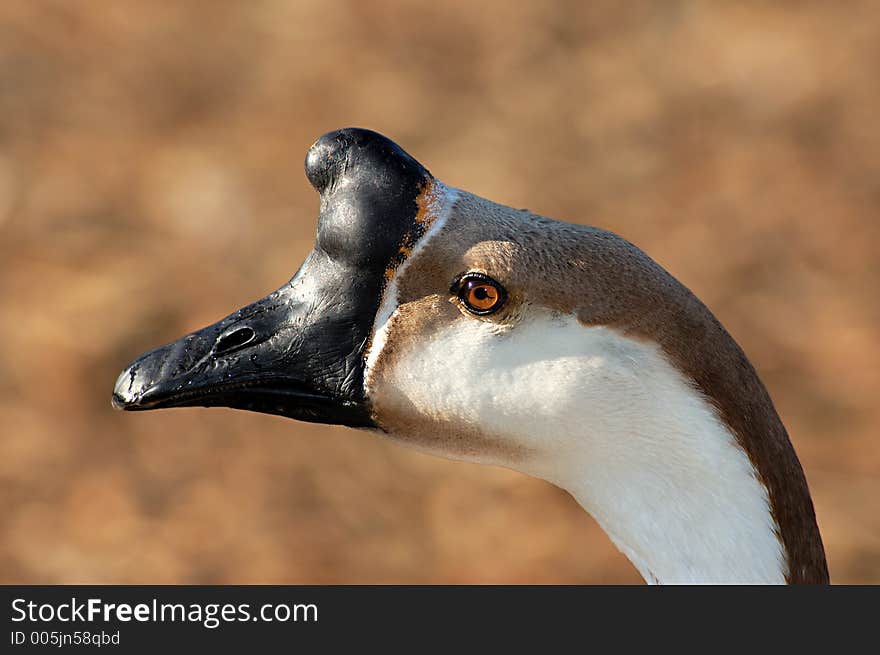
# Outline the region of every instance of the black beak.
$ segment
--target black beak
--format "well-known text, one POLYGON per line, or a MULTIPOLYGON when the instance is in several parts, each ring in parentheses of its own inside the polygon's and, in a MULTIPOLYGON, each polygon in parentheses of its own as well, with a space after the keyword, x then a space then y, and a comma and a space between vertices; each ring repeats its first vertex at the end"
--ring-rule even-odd
POLYGON ((141 356, 119 376, 113 394, 113 406, 128 410, 140 410, 190 406, 222 406, 287 416, 301 420, 357 426, 373 425, 363 393, 361 365, 365 335, 360 308, 349 300, 364 291, 339 276, 328 256, 313 252, 293 279, 277 291, 210 326, 141 356))
POLYGON ((316 247, 290 281, 275 292, 216 323, 139 357, 117 379, 112 399, 114 407, 128 411, 193 406, 222 406, 280 415, 306 421, 375 428, 364 386, 364 357, 386 280, 386 273, 403 245, 417 236, 417 197, 431 176, 421 165, 388 139, 368 130, 347 129, 325 135, 311 148, 306 159, 306 174, 322 196, 316 247))

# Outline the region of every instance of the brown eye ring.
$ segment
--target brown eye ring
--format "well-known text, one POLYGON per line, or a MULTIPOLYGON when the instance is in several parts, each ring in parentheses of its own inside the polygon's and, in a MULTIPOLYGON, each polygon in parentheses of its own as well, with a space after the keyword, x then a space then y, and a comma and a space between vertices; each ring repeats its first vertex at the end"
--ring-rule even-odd
POLYGON ((450 290, 470 313, 477 315, 487 315, 496 312, 504 305, 508 294, 502 285, 487 275, 480 273, 467 273, 457 278, 450 290))

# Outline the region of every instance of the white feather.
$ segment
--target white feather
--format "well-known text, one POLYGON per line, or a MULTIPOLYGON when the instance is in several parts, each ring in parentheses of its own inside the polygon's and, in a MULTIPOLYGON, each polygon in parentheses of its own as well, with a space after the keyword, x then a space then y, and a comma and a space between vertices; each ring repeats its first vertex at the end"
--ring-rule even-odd
MULTIPOLYGON (((475 427, 482 433, 531 454, 524 459, 480 454, 468 459, 515 468, 550 481, 569 491, 598 522, 649 583, 784 583, 784 557, 766 492, 742 449, 708 402, 686 381, 655 344, 627 338, 610 328, 582 326, 574 317, 554 315, 544 310, 528 310, 520 324, 504 327, 474 318, 461 317, 426 342, 415 343, 396 358, 393 370, 383 372, 383 381, 370 392, 408 401, 417 413, 475 427)), ((369 360, 374 362, 397 303, 388 288, 369 360)), ((439 449, 427 448, 438 455, 457 456, 439 449)))

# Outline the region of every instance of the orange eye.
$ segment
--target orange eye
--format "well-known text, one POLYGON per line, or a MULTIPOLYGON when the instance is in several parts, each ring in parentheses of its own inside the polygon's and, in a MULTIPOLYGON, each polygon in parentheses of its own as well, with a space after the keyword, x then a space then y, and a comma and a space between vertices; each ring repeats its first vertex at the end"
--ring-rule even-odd
POLYGON ((471 273, 460 278, 453 288, 458 298, 471 313, 482 315, 493 313, 502 307, 506 298, 506 293, 503 287, 494 280, 482 274, 471 273))

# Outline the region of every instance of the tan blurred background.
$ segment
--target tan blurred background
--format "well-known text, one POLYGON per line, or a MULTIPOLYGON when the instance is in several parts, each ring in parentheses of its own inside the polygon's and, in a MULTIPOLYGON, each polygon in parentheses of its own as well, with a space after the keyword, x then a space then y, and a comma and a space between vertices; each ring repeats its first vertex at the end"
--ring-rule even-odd
POLYGON ((265 583, 638 582, 639 576, 565 492, 509 471, 432 459, 353 431, 222 409, 125 414, 110 410, 110 392, 118 372, 139 353, 207 324, 285 283, 312 245, 318 200, 301 171, 306 148, 326 131, 349 125, 371 127, 392 137, 446 182, 503 203, 615 230, 643 248, 696 292, 744 346, 769 388, 807 471, 835 582, 880 584, 880 324, 878 236, 880 201, 880 6, 876 3, 496 2, 51 2, 4 0, 0 13, 0 583, 265 583))

